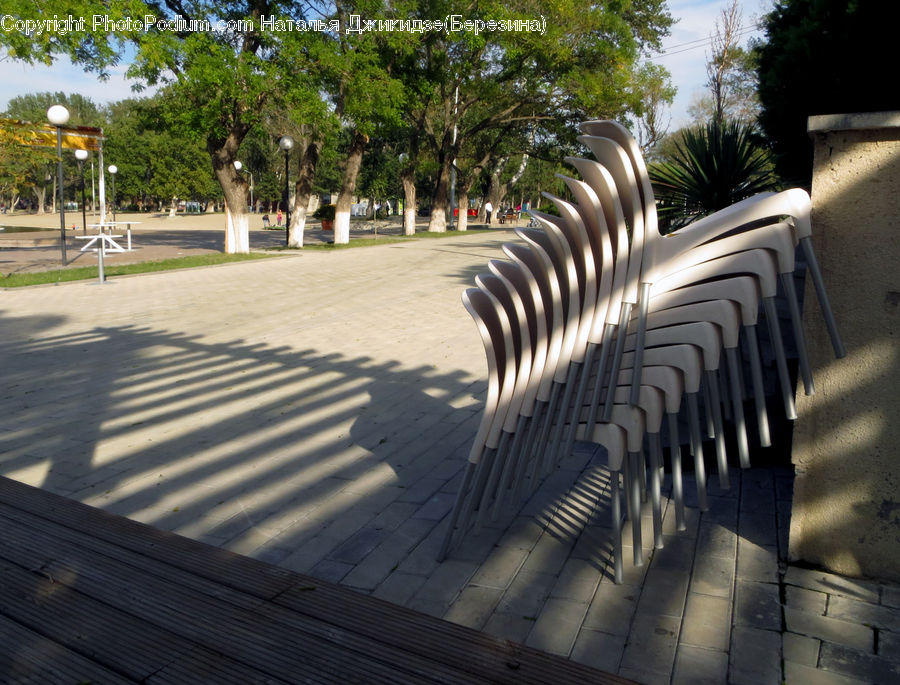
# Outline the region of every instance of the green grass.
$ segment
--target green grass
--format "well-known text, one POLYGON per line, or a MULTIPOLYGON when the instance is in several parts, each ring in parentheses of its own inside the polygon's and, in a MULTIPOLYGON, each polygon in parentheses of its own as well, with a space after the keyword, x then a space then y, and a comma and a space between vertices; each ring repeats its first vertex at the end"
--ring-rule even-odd
MULTIPOLYGON (((209 254, 183 257, 121 265, 107 265, 104 270, 106 277, 215 265, 264 258, 274 256, 261 253, 239 254, 230 254, 215 253, 209 254)), ((6 276, 0 276, 0 288, 8 288, 57 283, 98 278, 98 267, 85 267, 28 273, 10 274, 6 276)))
POLYGON ((17 226, 5 226, 1 232, 4 233, 15 233, 38 232, 44 232, 59 231, 59 227, 49 227, 17 226))

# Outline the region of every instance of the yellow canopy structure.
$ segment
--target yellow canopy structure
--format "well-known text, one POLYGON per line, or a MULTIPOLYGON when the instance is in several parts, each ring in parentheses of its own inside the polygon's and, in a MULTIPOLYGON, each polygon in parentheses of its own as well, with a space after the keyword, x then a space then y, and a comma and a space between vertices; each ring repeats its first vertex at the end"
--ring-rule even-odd
MULTIPOLYGON (((37 124, 10 119, 0 119, 0 128, 14 140, 22 144, 32 146, 55 147, 57 128, 50 124, 37 124)), ((79 126, 63 126, 59 128, 62 134, 61 139, 63 149, 81 149, 95 151, 100 151, 103 137, 102 129, 93 127, 79 126)))

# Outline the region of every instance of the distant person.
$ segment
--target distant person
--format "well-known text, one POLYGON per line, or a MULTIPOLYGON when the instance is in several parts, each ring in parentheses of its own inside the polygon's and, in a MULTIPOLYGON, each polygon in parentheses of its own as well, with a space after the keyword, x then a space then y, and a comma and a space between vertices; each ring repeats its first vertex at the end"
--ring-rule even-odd
POLYGON ((491 224, 491 220, 493 209, 492 203, 489 201, 487 201, 484 206, 486 219, 486 223, 489 225, 491 224))
POLYGON ((277 214, 277 226, 280 227, 282 223, 282 218, 283 218, 281 210, 279 210, 277 214))
POLYGON ((262 223, 264 228, 270 228, 270 219, 268 214, 267 213, 263 215, 262 219, 262 223))

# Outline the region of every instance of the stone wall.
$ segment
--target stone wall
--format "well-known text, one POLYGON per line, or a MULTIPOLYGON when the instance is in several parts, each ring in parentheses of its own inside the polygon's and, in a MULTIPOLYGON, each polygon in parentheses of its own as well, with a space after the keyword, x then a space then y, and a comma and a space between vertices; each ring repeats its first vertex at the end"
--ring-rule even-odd
POLYGON ((897 337, 900 311, 900 112, 812 116, 808 127, 815 143, 812 201, 813 240, 847 352, 845 359, 835 360, 811 285, 807 287, 804 317, 817 393, 808 398, 798 389, 798 420, 795 428, 792 458, 796 474, 789 547, 792 561, 803 560, 846 575, 900 580, 900 345, 897 337))

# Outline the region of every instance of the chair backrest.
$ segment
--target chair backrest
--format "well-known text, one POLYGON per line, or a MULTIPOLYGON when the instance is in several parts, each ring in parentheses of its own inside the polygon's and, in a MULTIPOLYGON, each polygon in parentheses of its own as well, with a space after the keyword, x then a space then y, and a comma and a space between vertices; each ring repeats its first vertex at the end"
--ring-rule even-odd
POLYGON ((590 335, 593 329, 593 322, 597 312, 598 304, 597 257, 594 253, 594 248, 585 224, 577 207, 562 199, 545 193, 544 196, 553 201, 561 213, 562 221, 555 223, 561 235, 567 242, 578 276, 580 300, 580 315, 571 358, 573 362, 582 363, 590 335))
MULTIPOLYGON (((647 348, 684 344, 694 345, 702 351, 704 370, 717 370, 720 365, 721 351, 723 347, 721 335, 717 327, 707 322, 692 322, 647 331, 645 343, 647 348)), ((626 350, 633 350, 636 339, 636 334, 629 334, 626 340, 626 350)))
MULTIPOLYGON (((538 316, 534 306, 532 286, 520 265, 513 262, 498 260, 491 260, 488 265, 490 270, 505 286, 509 294, 510 301, 516 312, 515 318, 510 317, 513 327, 518 321, 520 344, 518 354, 515 387, 502 428, 510 433, 515 430, 518 417, 534 373, 534 355, 538 342, 538 323, 545 324, 542 315, 538 316)), ((545 331, 543 345, 546 346, 545 331)))
POLYGON ((613 264, 613 272, 609 303, 607 310, 606 322, 612 325, 618 325, 624 297, 631 256, 627 225, 624 211, 617 192, 615 182, 609 171, 596 161, 570 157, 565 160, 574 166, 579 172, 600 202, 600 211, 605 218, 611 245, 613 264))
POLYGON ((590 186, 579 180, 560 174, 555 175, 565 182, 577 200, 574 206, 578 212, 586 229, 594 264, 597 291, 595 309, 588 338, 589 342, 600 343, 607 319, 610 302, 615 265, 609 231, 599 198, 590 186))
POLYGON ((562 346, 564 323, 560 287, 554 276, 555 270, 549 257, 541 247, 518 244, 504 244, 503 249, 510 258, 524 267, 523 272, 531 281, 530 291, 535 299, 535 307, 544 317, 544 325, 538 329, 545 332, 546 346, 540 338, 534 354, 533 377, 529 383, 521 412, 528 417, 532 414, 535 400, 545 401, 549 398, 550 388, 559 359, 562 346))
POLYGON ((711 279, 718 279, 737 274, 750 274, 756 277, 763 298, 775 297, 777 290, 777 271, 775 261, 767 250, 747 250, 749 251, 729 254, 715 259, 711 259, 671 273, 658 279, 651 287, 651 298, 656 294, 711 279))
POLYGON ((497 416, 504 415, 512 388, 507 377, 505 384, 503 376, 509 374, 512 367, 511 363, 514 357, 510 325, 502 306, 481 288, 468 288, 462 295, 463 304, 474 320, 481 336, 485 351, 488 367, 488 387, 483 414, 469 456, 469 462, 477 463, 480 459, 497 416))
POLYGON ((572 256, 567 243, 554 223, 544 222, 545 230, 521 228, 515 231, 543 260, 545 256, 546 278, 557 283, 560 300, 560 319, 555 322, 551 335, 552 343, 554 334, 558 333, 560 337, 559 349, 551 347, 551 353, 555 350, 556 354, 552 359, 553 369, 548 369, 548 378, 543 382, 539 397, 542 401, 549 399, 552 382, 564 382, 567 374, 569 362, 572 356, 581 311, 577 277, 572 256))
POLYGON ((644 243, 646 230, 642 200, 631 163, 623 149, 610 139, 593 136, 579 136, 578 140, 589 147, 599 163, 607 170, 614 180, 626 223, 630 229, 630 242, 629 261, 623 302, 637 303, 642 270, 642 262, 645 257, 644 243))
POLYGON ((735 302, 740 308, 743 325, 748 326, 756 325, 758 318, 760 292, 756 279, 750 276, 733 276, 724 279, 708 282, 698 283, 651 295, 652 309, 656 310, 668 308, 688 303, 719 299, 725 299, 735 302))
POLYGON ((688 322, 708 321, 718 326, 722 334, 724 348, 737 348, 740 331, 740 316, 738 308, 732 301, 723 299, 689 303, 666 309, 652 311, 648 317, 648 328, 656 328, 688 322))

